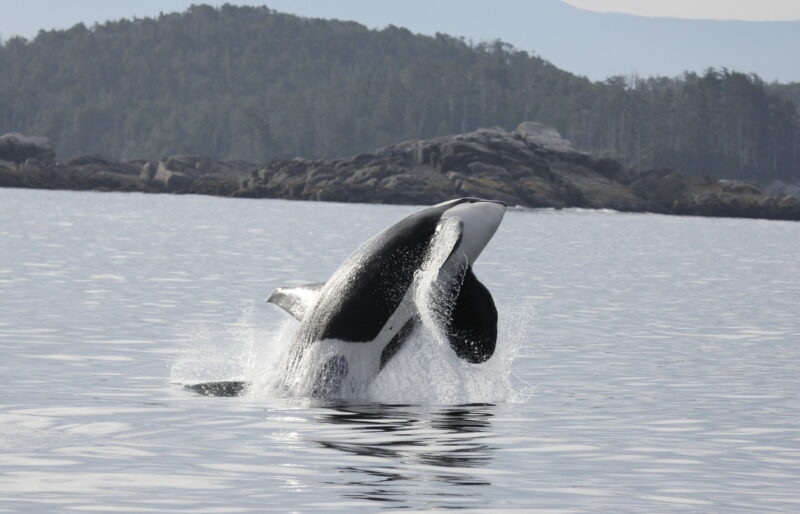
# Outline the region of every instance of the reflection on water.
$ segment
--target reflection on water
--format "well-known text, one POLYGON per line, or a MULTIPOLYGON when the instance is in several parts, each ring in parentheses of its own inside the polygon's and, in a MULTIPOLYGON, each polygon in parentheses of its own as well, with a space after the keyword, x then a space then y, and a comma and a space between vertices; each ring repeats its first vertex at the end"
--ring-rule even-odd
POLYGON ((349 464, 351 455, 373 458, 374 464, 357 465, 343 464, 339 468, 346 479, 331 484, 344 485, 350 490, 344 497, 382 502, 426 504, 442 508, 459 508, 464 506, 465 498, 480 498, 480 491, 468 490, 471 486, 489 486, 493 483, 484 475, 471 473, 472 468, 488 468, 495 448, 484 441, 490 436, 493 404, 473 404, 439 408, 431 410, 411 405, 366 404, 335 406, 329 412, 313 417, 316 422, 335 425, 347 431, 337 433, 337 438, 314 441, 325 449, 335 450, 344 454, 342 462, 349 464), (413 492, 421 486, 431 490, 425 498, 413 492), (436 489, 436 484, 466 487, 436 489), (458 498, 457 502, 450 502, 450 498, 458 498))

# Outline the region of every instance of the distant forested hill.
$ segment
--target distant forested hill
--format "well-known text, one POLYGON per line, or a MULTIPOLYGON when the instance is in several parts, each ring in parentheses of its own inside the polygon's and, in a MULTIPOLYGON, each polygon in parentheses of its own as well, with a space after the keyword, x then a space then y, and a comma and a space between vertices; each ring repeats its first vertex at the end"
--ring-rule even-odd
POLYGON ((674 166, 691 173, 767 181, 800 177, 800 124, 794 102, 774 85, 768 87, 757 77, 724 70, 667 79, 614 78, 599 84, 557 69, 543 59, 498 42, 474 46, 449 36, 426 37, 393 26, 376 32, 356 23, 302 18, 260 8, 194 6, 184 13, 163 15, 156 19, 121 20, 89 28, 79 25, 65 31, 42 32, 32 41, 16 38, 0 46, 0 133, 14 131, 51 137, 60 157, 94 152, 122 158, 155 158, 179 153, 262 161, 299 156, 313 158, 351 155, 403 140, 432 137, 498 125, 509 129, 528 119, 553 125, 583 150, 620 158, 632 166, 663 167, 674 166))
POLYGON ((773 83, 768 86, 769 91, 779 96, 791 101, 795 104, 795 108, 800 111, 800 82, 794 82, 786 84, 773 83))

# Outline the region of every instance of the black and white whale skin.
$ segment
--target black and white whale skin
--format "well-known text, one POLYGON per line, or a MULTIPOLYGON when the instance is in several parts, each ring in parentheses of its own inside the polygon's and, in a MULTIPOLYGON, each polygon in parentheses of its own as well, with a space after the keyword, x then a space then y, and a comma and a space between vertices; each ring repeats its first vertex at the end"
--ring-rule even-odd
MULTIPOLYGON (((497 335, 497 312, 491 293, 474 275, 472 266, 500 225, 506 209, 505 203, 474 198, 461 198, 432 206, 412 214, 372 237, 353 252, 326 282, 296 287, 277 288, 267 300, 283 308, 300 322, 292 343, 282 385, 292 396, 341 398, 368 385, 393 357, 420 323, 433 324, 459 358, 477 364, 488 360, 495 350, 497 335)), ((242 382, 214 382, 187 386, 190 390, 204 395, 235 396, 243 393, 249 384, 242 382)))
POLYGON ((473 198, 461 198, 425 208, 392 225, 361 245, 324 284, 280 288, 273 292, 268 301, 281 307, 300 321, 292 347, 287 375, 290 388, 301 395, 320 397, 338 397, 347 386, 366 384, 376 376, 403 345, 421 318, 419 310, 421 274, 434 277, 423 294, 440 329, 457 356, 471 363, 482 363, 493 355, 497 337, 497 311, 491 294, 473 273, 472 266, 498 228, 506 209, 504 203, 473 198), (295 371, 310 368, 302 364, 310 359, 317 364, 315 376, 309 377, 295 371))

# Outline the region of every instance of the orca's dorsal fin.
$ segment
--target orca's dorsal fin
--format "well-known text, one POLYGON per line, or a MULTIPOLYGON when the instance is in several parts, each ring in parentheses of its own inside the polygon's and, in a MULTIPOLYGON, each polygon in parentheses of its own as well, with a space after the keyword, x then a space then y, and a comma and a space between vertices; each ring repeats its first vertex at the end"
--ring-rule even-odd
POLYGON ((317 301, 321 290, 325 284, 323 283, 316 283, 298 286, 284 287, 276 289, 270 296, 267 301, 280 307, 290 314, 298 320, 302 320, 309 307, 317 301))
POLYGON ((491 357, 495 350, 497 335, 497 311, 492 296, 486 287, 475 276, 471 267, 467 265, 459 291, 449 316, 445 323, 444 330, 451 347, 459 357, 473 363, 483 363, 491 357))

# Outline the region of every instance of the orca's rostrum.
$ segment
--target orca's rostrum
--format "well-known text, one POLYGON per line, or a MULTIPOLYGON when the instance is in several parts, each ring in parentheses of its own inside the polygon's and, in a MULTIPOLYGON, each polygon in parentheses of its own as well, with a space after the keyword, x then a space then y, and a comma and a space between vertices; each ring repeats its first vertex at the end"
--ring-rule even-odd
MULTIPOLYGON (((472 266, 498 228, 506 209, 504 203, 473 198, 461 198, 425 208, 392 225, 361 245, 325 283, 279 288, 273 292, 268 301, 283 308, 300 322, 292 344, 283 383, 293 396, 342 397, 351 388, 363 387, 375 378, 403 345, 419 323, 433 324, 459 358, 475 364, 488 360, 494 352, 497 336, 497 311, 491 294, 473 273, 472 266)), ((190 388, 204 394, 242 390, 225 382, 217 387, 202 384, 190 388)))

